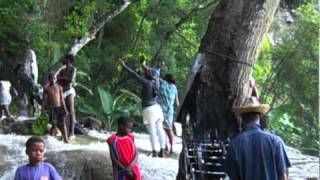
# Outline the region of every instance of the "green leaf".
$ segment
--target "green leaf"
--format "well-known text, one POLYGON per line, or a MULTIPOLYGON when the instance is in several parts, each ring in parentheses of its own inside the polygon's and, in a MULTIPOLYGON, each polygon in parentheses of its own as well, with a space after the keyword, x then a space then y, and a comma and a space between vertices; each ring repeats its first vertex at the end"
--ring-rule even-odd
POLYGON ((78 106, 78 110, 82 113, 90 115, 94 115, 96 112, 96 110, 91 106, 87 104, 83 103, 82 102, 81 106, 78 106))
POLYGON ((105 114, 109 115, 112 112, 113 108, 113 99, 110 93, 104 90, 102 87, 101 88, 99 85, 97 89, 99 94, 100 100, 102 107, 103 110, 105 114))
POLYGON ((77 82, 76 85, 76 87, 79 87, 83 89, 89 93, 91 95, 93 95, 93 93, 92 89, 91 89, 83 84, 79 82, 77 82))

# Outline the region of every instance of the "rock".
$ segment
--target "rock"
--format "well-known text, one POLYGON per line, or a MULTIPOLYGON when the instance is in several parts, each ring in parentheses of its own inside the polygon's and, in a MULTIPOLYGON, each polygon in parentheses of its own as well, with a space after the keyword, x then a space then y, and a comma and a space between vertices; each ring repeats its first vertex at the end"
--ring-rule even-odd
POLYGON ((17 120, 19 119, 11 118, 5 118, 1 120, 0 121, 0 134, 4 134, 13 133, 17 134, 24 135, 32 134, 32 126, 35 122, 35 120, 33 119, 21 121, 17 120))
POLYGON ((8 148, 4 146, 0 145, 0 177, 2 177, 4 173, 12 168, 13 164, 7 161, 6 160, 6 155, 8 152, 8 148))
POLYGON ((10 127, 10 132, 8 133, 14 133, 22 135, 28 135, 32 134, 32 125, 37 121, 33 120, 25 120, 27 121, 22 121, 14 122, 10 127))
POLYGON ((0 134, 6 134, 6 130, 4 128, 0 128, 0 134))
POLYGON ((289 169, 289 179, 294 179, 292 180, 299 179, 317 179, 318 176, 319 178, 319 158, 314 156, 311 156, 303 154, 297 149, 290 147, 286 146, 286 150, 291 164, 292 165, 289 169))
POLYGON ((16 119, 10 118, 3 118, 5 119, 1 120, 1 125, 4 126, 9 126, 16 121, 14 120, 16 119))
POLYGON ((90 116, 85 118, 81 121, 85 128, 91 129, 94 130, 100 130, 102 128, 102 124, 101 120, 99 120, 93 117, 90 116))
POLYGON ((88 131, 85 129, 83 125, 78 122, 76 122, 75 125, 74 133, 77 134, 88 135, 88 131))
POLYGON ((96 151, 74 150, 69 151, 55 152, 47 152, 47 159, 46 161, 51 163, 57 170, 64 180, 112 180, 112 166, 111 161, 109 157, 105 151, 96 151))

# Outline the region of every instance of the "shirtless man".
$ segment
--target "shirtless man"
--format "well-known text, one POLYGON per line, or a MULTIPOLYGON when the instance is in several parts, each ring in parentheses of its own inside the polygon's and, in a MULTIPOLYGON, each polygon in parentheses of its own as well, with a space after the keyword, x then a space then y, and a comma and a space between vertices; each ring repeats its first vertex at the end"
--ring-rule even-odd
POLYGON ((68 112, 66 108, 66 106, 63 97, 62 87, 57 84, 56 83, 56 76, 52 73, 51 72, 48 76, 49 85, 44 89, 43 106, 45 108, 47 104, 49 108, 49 114, 50 120, 52 123, 52 127, 49 134, 53 135, 57 127, 58 127, 62 134, 64 142, 68 144, 68 139, 66 126, 64 118, 66 113, 68 112))
POLYGON ((73 139, 74 137, 74 131, 76 118, 75 117, 74 103, 74 99, 76 95, 75 88, 74 90, 73 86, 75 82, 76 73, 76 69, 73 65, 74 57, 71 55, 66 55, 63 60, 63 64, 65 64, 55 73, 57 74, 58 84, 62 86, 63 90, 63 98, 65 99, 66 105, 69 115, 67 116, 68 118, 68 131, 69 139, 73 139))

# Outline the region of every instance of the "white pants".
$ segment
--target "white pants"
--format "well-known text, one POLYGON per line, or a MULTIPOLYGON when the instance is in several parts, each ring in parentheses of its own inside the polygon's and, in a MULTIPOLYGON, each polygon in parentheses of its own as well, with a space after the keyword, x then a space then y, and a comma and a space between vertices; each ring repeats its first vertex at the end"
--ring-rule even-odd
POLYGON ((158 121, 153 121, 148 124, 146 124, 146 127, 148 131, 152 148, 153 151, 157 150, 156 149, 156 142, 157 134, 159 139, 161 149, 165 149, 165 139, 166 137, 163 129, 162 120, 156 120, 158 121))
POLYGON ((63 98, 65 98, 69 96, 70 95, 72 95, 74 98, 76 95, 76 93, 74 88, 72 86, 70 89, 64 92, 63 93, 63 98))

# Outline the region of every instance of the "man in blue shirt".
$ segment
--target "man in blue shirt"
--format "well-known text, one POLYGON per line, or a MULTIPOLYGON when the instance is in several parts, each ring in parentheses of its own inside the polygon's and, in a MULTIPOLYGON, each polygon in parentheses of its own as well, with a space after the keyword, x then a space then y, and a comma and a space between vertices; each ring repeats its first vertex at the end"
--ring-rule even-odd
POLYGON ((281 138, 263 130, 260 124, 260 116, 265 114, 269 109, 269 105, 265 104, 260 104, 252 98, 248 98, 242 106, 233 108, 234 112, 240 114, 242 119, 243 127, 242 133, 236 137, 230 142, 227 155, 226 164, 226 170, 231 180, 287 180, 288 178, 288 169, 290 165, 284 146, 284 144, 281 138))

